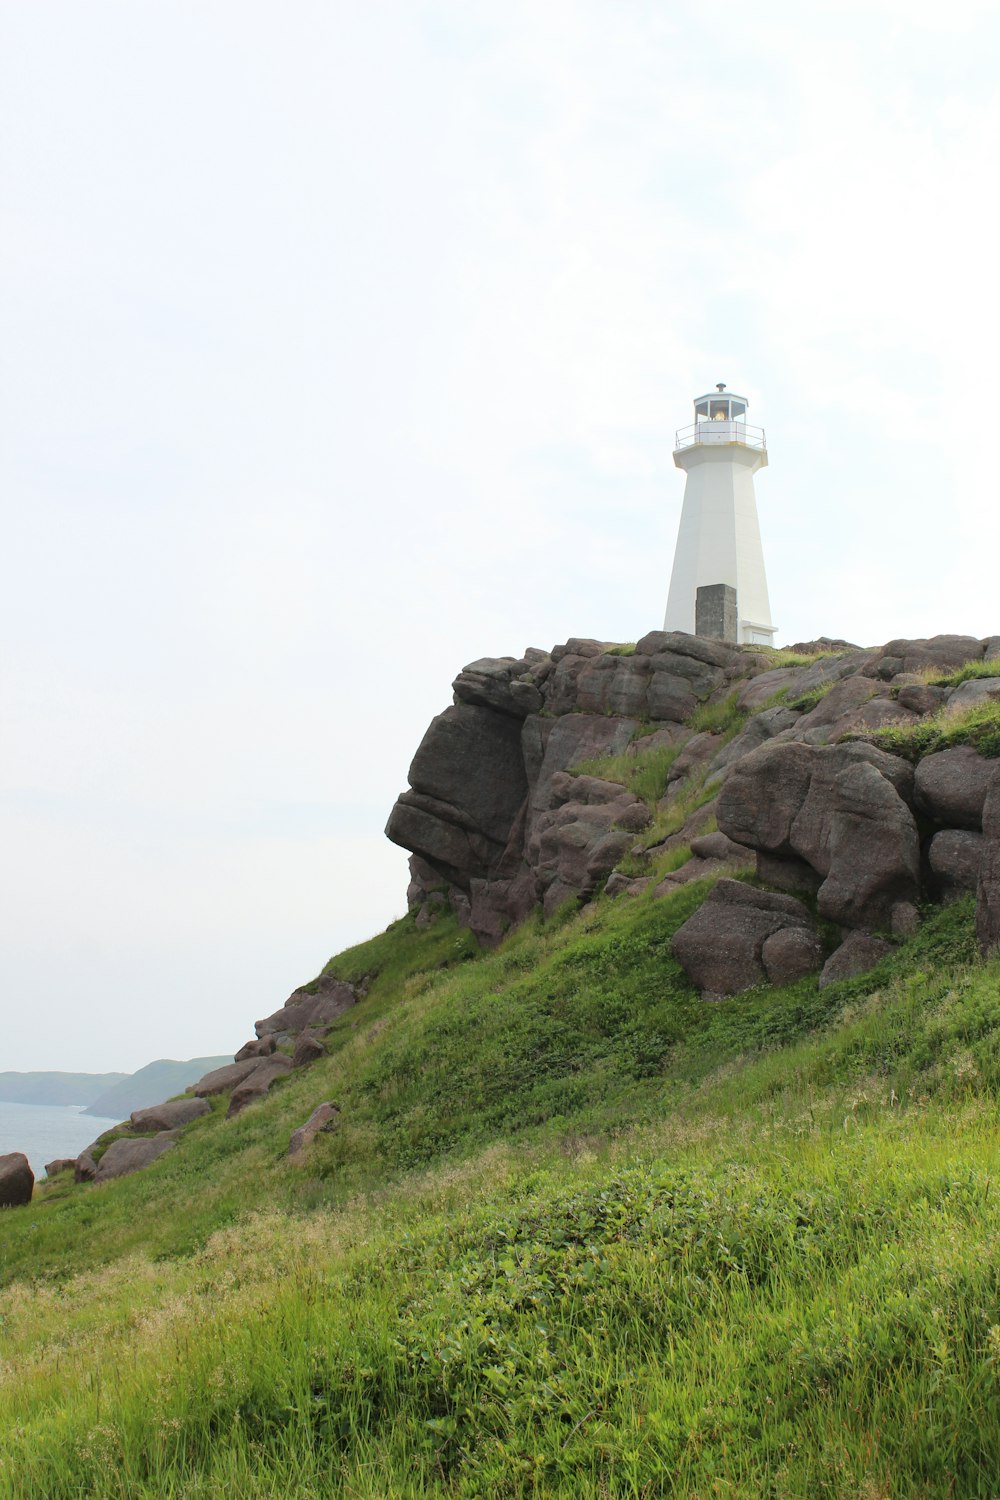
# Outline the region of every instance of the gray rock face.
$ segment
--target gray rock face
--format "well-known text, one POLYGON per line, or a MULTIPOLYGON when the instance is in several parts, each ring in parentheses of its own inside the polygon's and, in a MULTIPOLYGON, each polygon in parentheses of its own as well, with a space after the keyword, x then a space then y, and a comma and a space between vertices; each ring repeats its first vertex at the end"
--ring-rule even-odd
POLYGON ((281 1053, 276 1053, 272 1056, 261 1060, 253 1070, 234 1088, 227 1113, 227 1118, 231 1118, 239 1113, 248 1105, 263 1097, 277 1078, 284 1076, 292 1069, 292 1059, 281 1053))
POLYGON ((987 787, 996 768, 996 762, 984 759, 970 746, 960 746, 924 757, 917 766, 915 777, 915 804, 923 812, 936 821, 950 827, 980 830, 987 787))
POLYGON ((1000 677, 971 679, 959 685, 947 694, 947 702, 950 710, 965 710, 983 702, 1000 700, 1000 677))
POLYGON ((873 968, 884 958, 895 950, 891 943, 859 931, 850 932, 826 962, 819 979, 819 987, 824 988, 832 983, 861 975, 873 968))
POLYGON ((977 892, 976 928, 979 947, 985 957, 1000 953, 1000 763, 995 763, 996 767, 988 789, 983 811, 983 833, 984 839, 977 892))
POLYGON ((919 889, 920 852, 916 825, 908 804, 912 798, 913 772, 906 762, 865 745, 811 746, 789 743, 764 746, 733 766, 718 801, 719 828, 732 839, 774 857, 802 860, 821 877, 817 901, 821 914, 845 927, 891 927, 895 907, 915 902, 919 889))
POLYGON ((100 1184, 146 1168, 176 1144, 174 1137, 169 1134, 159 1134, 153 1138, 131 1139, 120 1137, 111 1143, 97 1164, 93 1180, 100 1184))
POLYGON ((765 982, 784 983, 820 966, 821 950, 808 910, 792 896, 763 891, 724 877, 719 880, 697 912, 675 933, 671 949, 690 979, 702 990, 717 995, 735 994, 765 982), (798 937, 787 937, 772 946, 773 975, 768 968, 764 951, 770 939, 787 932, 798 932, 798 937))
POLYGON ((288 1154, 291 1159, 300 1156, 320 1132, 327 1132, 335 1128, 339 1123, 339 1108, 331 1102, 327 1101, 318 1105, 305 1123, 293 1132, 289 1140, 288 1154))
POLYGON ((211 1113, 211 1106, 205 1097, 196 1097, 168 1101, 161 1104, 131 1112, 131 1127, 138 1131, 168 1131, 185 1125, 198 1118, 211 1113))
POLYGON ((467 890, 470 876, 495 874, 528 791, 521 745, 521 719, 486 707, 458 704, 432 720, 408 772, 411 788, 398 799, 386 829, 387 837, 425 859, 435 869, 467 890))
POLYGON ((942 674, 956 670, 968 662, 982 660, 983 642, 975 638, 957 635, 940 635, 932 638, 911 640, 900 639, 889 642, 877 652, 872 653, 872 659, 864 669, 866 674, 889 681, 902 674, 918 673, 929 667, 939 668, 942 674))
POLYGON ((943 902, 952 901, 977 890, 983 855, 984 840, 982 833, 960 828, 942 830, 931 839, 928 850, 928 861, 935 892, 943 902))
POLYGON ((14 1152, 0 1155, 0 1208, 17 1207, 31 1202, 34 1184, 34 1175, 27 1158, 23 1153, 14 1152))

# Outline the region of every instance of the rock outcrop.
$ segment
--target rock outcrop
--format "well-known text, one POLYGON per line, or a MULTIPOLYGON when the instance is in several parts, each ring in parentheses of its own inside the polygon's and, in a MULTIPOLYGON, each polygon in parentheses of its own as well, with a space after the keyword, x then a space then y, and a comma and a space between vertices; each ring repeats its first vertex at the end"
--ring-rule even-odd
MULTIPOLYGON (((1000 946, 1000 855, 984 806, 995 764, 967 743, 908 760, 871 742, 874 729, 918 725, 928 717, 998 698, 1000 678, 980 677, 949 684, 949 674, 996 657, 1000 639, 945 635, 864 649, 839 640, 808 644, 814 660, 776 667, 774 654, 656 630, 629 649, 577 637, 550 651, 475 661, 455 678, 453 705, 433 721, 411 765, 409 785, 390 814, 387 836, 412 851, 409 903, 424 926, 448 908, 489 947, 537 908, 549 916, 567 901, 587 901, 602 885, 613 895, 631 898, 753 865, 762 884, 815 897, 819 914, 840 928, 847 945, 826 976, 874 960, 879 944, 914 932, 921 899, 947 900, 978 890, 980 942, 1000 946), (628 769, 657 754, 670 764, 657 798, 638 791, 628 769), (689 854, 687 862, 654 879, 657 858, 689 854)), ((800 937, 768 935, 768 955, 745 935, 753 954, 744 964, 746 982, 815 964, 816 949, 800 937)), ((735 903, 716 898, 710 916, 735 903)))
POLYGON ((294 1130, 289 1140, 288 1155, 292 1158, 299 1157, 318 1134, 335 1129, 339 1122, 339 1108, 333 1102, 325 1101, 318 1105, 303 1125, 294 1130))
POLYGON ((111 1142, 97 1164, 93 1179, 96 1183, 101 1184, 145 1168, 175 1146, 176 1139, 173 1133, 164 1132, 150 1138, 146 1137, 131 1139, 121 1137, 111 1142))

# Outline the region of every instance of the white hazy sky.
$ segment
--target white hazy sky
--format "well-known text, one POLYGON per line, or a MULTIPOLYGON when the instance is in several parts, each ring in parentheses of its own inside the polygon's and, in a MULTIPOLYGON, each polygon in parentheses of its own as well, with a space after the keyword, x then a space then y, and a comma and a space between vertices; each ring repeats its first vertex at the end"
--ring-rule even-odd
POLYGON ((405 908, 406 858, 381 833, 420 736, 465 661, 585 634, 627 641, 660 624, 683 485, 670 451, 695 395, 720 380, 749 395, 772 459, 756 486, 779 641, 836 633, 864 643, 947 630, 1000 633, 995 437, 999 10, 994 3, 886 0, 731 5, 609 0, 0 0, 0 730, 1 1068, 135 1068, 154 1057, 231 1051, 334 951, 379 929, 405 908))

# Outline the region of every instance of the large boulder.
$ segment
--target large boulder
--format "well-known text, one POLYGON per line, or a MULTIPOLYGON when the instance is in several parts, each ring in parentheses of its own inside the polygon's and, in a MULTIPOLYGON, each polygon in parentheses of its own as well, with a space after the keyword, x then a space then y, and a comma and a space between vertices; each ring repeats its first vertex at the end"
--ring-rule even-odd
POLYGON ((176 1144, 173 1134, 162 1133, 151 1138, 131 1139, 121 1137, 111 1142, 97 1164, 94 1179, 99 1184, 121 1177, 146 1168, 176 1144))
POLYGON ((470 876, 490 876, 501 860, 527 792, 527 781, 521 749, 521 720, 513 714, 460 702, 433 719, 409 768, 410 791, 402 794, 392 811, 386 830, 388 838, 422 857, 451 880, 467 889, 470 876))
POLYGON ((273 1053, 276 1049, 276 1041, 273 1034, 267 1034, 261 1037, 255 1037, 243 1045, 235 1054, 234 1061, 238 1063, 252 1059, 259 1059, 273 1053))
POLYGON ((918 764, 915 775, 915 804, 919 809, 937 822, 949 827, 981 830, 983 809, 989 783, 996 768, 996 762, 981 757, 971 746, 959 746, 926 756, 918 764))
POLYGON ((833 983, 865 974, 895 950, 893 944, 860 931, 851 931, 826 962, 819 979, 819 987, 824 988, 833 983))
POLYGON ((916 824, 911 810, 913 770, 904 760, 866 745, 811 746, 799 743, 766 744, 732 767, 719 799, 717 814, 719 828, 736 842, 781 860, 805 862, 819 877, 818 904, 819 913, 842 926, 867 929, 892 928, 910 920, 919 889, 920 855, 916 824))
POLYGON ((984 838, 982 834, 968 829, 942 829, 931 840, 928 847, 928 862, 934 892, 943 902, 951 901, 976 891, 983 858, 984 838))
POLYGON ((765 982, 784 983, 819 968, 823 955, 810 914, 803 904, 791 896, 760 890, 731 879, 721 878, 701 906, 674 935, 671 949, 688 976, 706 994, 731 995, 765 982))
POLYGON ((132 1128, 137 1131, 168 1131, 184 1125, 211 1112, 211 1106, 205 1097, 190 1097, 165 1102, 158 1105, 133 1111, 130 1117, 132 1128))
POLYGON ((27 1157, 23 1153, 14 1152, 0 1155, 0 1208, 19 1206, 29 1203, 32 1197, 34 1184, 34 1175, 27 1157))
POLYGON ((250 1058, 240 1062, 226 1065, 206 1073, 193 1087, 192 1092, 199 1097, 205 1097, 229 1091, 239 1085, 259 1065, 260 1059, 250 1058))
POLYGON ((316 981, 295 991, 280 1009, 254 1024, 259 1038, 273 1037, 276 1042, 283 1041, 307 1028, 329 1025, 356 1004, 357 996, 355 987, 330 975, 323 975, 316 981))
POLYGON ((982 660, 984 643, 980 639, 958 635, 939 635, 931 638, 893 640, 874 653, 863 670, 867 675, 890 681, 902 675, 919 673, 931 668, 939 669, 942 675, 956 670, 968 662, 982 660))
POLYGON ((276 1054, 260 1061, 256 1068, 240 1082, 232 1092, 226 1118, 231 1118, 242 1111, 249 1104, 255 1102, 265 1095, 277 1078, 285 1076, 292 1069, 292 1059, 281 1053, 276 1054))
POLYGON ((990 956, 1000 952, 1000 763, 994 770, 983 808, 983 845, 977 892, 976 928, 979 945, 983 955, 990 956))

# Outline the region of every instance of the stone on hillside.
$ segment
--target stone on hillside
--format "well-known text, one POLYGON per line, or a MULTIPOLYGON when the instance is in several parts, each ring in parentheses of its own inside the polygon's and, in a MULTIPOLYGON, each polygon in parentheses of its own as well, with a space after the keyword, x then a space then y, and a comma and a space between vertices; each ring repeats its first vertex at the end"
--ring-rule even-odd
POLYGON ((945 702, 945 690, 922 682, 902 686, 897 699, 901 706, 921 716, 925 716, 937 711, 945 702))
POLYGON ((243 1061, 225 1065, 206 1074, 193 1086, 193 1093, 199 1097, 205 1097, 230 1090, 242 1082, 260 1063, 260 1058, 250 1058, 243 1061))
POLYGON ((691 854, 702 859, 718 860, 744 864, 753 864, 754 851, 733 841, 720 831, 716 831, 690 839, 691 854))
POLYGON ((825 964, 819 979, 819 987, 824 988, 831 983, 855 977, 869 971, 895 950, 893 944, 860 931, 854 931, 849 933, 825 964))
POLYGON ((305 1123, 292 1132, 289 1142, 288 1155, 292 1158, 300 1155, 319 1133, 328 1132, 336 1128, 339 1123, 339 1108, 331 1102, 323 1102, 315 1108, 305 1123))
POLYGON ((79 1183, 92 1182, 96 1178, 97 1163, 93 1155, 92 1147, 87 1147, 78 1157, 75 1162, 75 1181, 79 1183))
POLYGON ((1000 949, 1000 765, 996 765, 985 800, 982 823, 984 839, 977 892, 976 931, 981 952, 986 956, 995 955, 1000 949))
POLYGON ((259 1037, 273 1036, 276 1040, 283 1040, 311 1026, 329 1025, 356 1004, 357 995, 353 986, 330 975, 323 975, 312 984, 296 990, 280 1009, 254 1024, 259 1037))
POLYGON ((260 1061, 254 1070, 241 1081, 233 1091, 227 1112, 227 1118, 231 1118, 242 1111, 247 1105, 263 1097, 277 1078, 284 1076, 292 1069, 292 1059, 281 1053, 276 1054, 260 1061))
POLYGON ((71 1170, 75 1171, 77 1164, 77 1158, 58 1158, 44 1165, 47 1178, 51 1178, 63 1172, 71 1170))
POLYGON ((167 1101, 161 1104, 133 1111, 130 1118, 133 1129, 139 1131, 166 1131, 180 1127, 211 1112, 211 1106, 205 1097, 194 1097, 167 1101))
POLYGON ((741 654, 737 647, 722 642, 680 632, 651 631, 636 643, 636 655, 654 657, 671 654, 717 668, 725 668, 741 660, 741 654))
POLYGON ((761 951, 761 960, 769 981, 777 986, 795 982, 820 969, 823 963, 823 949, 818 934, 811 929, 795 926, 781 928, 764 941, 761 951))
POLYGON ((651 882, 651 876, 632 877, 619 872, 613 872, 606 883, 605 894, 609 896, 637 896, 647 889, 651 882))
POLYGON ((717 816, 720 829, 735 840, 768 855, 805 860, 822 878, 818 893, 819 912, 842 926, 868 928, 890 927, 895 908, 915 901, 919 887, 919 844, 916 825, 908 804, 912 799, 913 768, 901 759, 866 745, 810 746, 798 743, 765 745, 732 767, 719 799, 717 816))
POLYGON ((710 784, 721 778, 728 767, 760 746, 794 729, 801 716, 790 709, 778 706, 753 715, 735 737, 717 752, 709 764, 706 781, 710 784))
POLYGON ((234 1062, 239 1063, 253 1059, 258 1060, 273 1053, 276 1049, 276 1042, 273 1035, 269 1034, 249 1041, 235 1054, 234 1062))
POLYGON ((870 663, 863 669, 865 674, 887 681, 904 674, 919 673, 929 668, 940 669, 942 676, 959 668, 968 662, 982 659, 982 642, 976 638, 954 635, 940 635, 932 638, 911 640, 901 639, 894 640, 872 653, 870 663))
POLYGON ((928 849, 928 862, 935 890, 946 903, 976 891, 982 862, 984 842, 983 834, 967 829, 949 829, 942 830, 931 839, 928 849))
MULTIPOLYGON (((671 949, 690 979, 704 992, 720 995, 739 993, 769 979, 762 952, 767 941, 784 929, 798 929, 807 936, 814 935, 812 920, 804 904, 787 895, 764 891, 724 877, 713 888, 702 905, 674 935, 671 949)), ((793 957, 789 948, 775 948, 776 972, 793 957)))
POLYGON ((528 674, 529 662, 510 658, 483 658, 465 666, 452 685, 457 702, 490 708, 520 719, 542 707, 542 696, 531 682, 523 683, 518 680, 528 674))
POLYGON ((0 1155, 0 1208, 19 1206, 30 1203, 33 1194, 34 1176, 27 1157, 23 1153, 15 1152, 0 1155))
POLYGON ((949 711, 963 711, 983 703, 1000 699, 1000 677, 974 678, 959 685, 947 695, 947 703, 949 711))
POLYGON ((925 756, 917 765, 915 777, 915 805, 934 820, 947 826, 975 830, 981 830, 983 809, 989 782, 996 768, 996 762, 983 758, 971 746, 960 746, 925 756))
POLYGON ((489 948, 495 947, 509 930, 522 922, 536 906, 538 899, 535 876, 525 865, 515 877, 495 881, 471 880, 468 909, 459 919, 462 925, 468 927, 482 946, 489 948))
POLYGON ((292 1054, 292 1068, 298 1068, 306 1066, 326 1055, 325 1048, 319 1035, 306 1031, 299 1036, 292 1054))
POLYGON ((99 1184, 121 1177, 146 1168, 176 1144, 173 1134, 162 1133, 151 1138, 133 1139, 121 1137, 111 1142, 97 1164, 94 1180, 99 1184))

